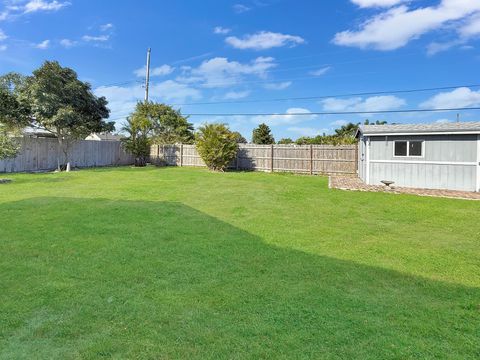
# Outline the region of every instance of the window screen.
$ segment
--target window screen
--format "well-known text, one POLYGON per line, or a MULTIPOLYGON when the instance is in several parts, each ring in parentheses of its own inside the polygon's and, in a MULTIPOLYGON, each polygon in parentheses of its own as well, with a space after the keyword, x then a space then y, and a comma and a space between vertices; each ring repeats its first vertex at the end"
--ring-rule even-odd
POLYGON ((410 141, 409 144, 409 156, 422 156, 422 141, 410 141))
POLYGON ((407 142, 405 141, 396 141, 394 144, 395 148, 394 150, 395 156, 407 156, 407 142))

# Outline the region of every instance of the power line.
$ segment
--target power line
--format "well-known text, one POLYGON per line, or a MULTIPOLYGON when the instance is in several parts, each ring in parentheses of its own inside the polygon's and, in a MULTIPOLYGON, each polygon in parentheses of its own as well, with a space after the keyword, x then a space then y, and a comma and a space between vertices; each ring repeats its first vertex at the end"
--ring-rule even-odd
POLYGON ((185 103, 181 103, 171 104, 174 106, 185 106, 202 105, 225 104, 251 103, 272 102, 292 101, 305 100, 314 100, 337 97, 360 96, 376 95, 395 94, 407 93, 422 92, 434 91, 449 90, 462 87, 466 87, 473 88, 480 87, 480 84, 474 84, 472 85, 461 85, 440 87, 424 88, 411 89, 387 91, 357 92, 359 93, 348 93, 328 95, 315 96, 303 97, 298 97, 278 98, 258 100, 236 100, 228 101, 206 102, 185 103))
MULTIPOLYGON (((291 113, 194 113, 182 114, 185 116, 215 116, 219 117, 242 116, 301 116, 324 115, 348 115, 375 114, 398 113, 415 113, 438 112, 457 111, 480 110, 480 107, 463 107, 461 108, 449 108, 427 109, 416 109, 394 110, 382 110, 360 111, 349 111, 327 112, 313 112, 291 113)), ((126 115, 125 116, 112 119, 109 120, 115 121, 124 119, 126 115)))
POLYGON ((480 110, 480 107, 465 107, 461 108, 449 108, 427 109, 417 109, 395 110, 386 110, 364 111, 350 111, 328 112, 313 112, 291 113, 198 113, 182 114, 188 116, 219 116, 223 117, 232 116, 300 116, 323 115, 342 115, 365 114, 373 114, 396 113, 438 112, 455 111, 480 110))

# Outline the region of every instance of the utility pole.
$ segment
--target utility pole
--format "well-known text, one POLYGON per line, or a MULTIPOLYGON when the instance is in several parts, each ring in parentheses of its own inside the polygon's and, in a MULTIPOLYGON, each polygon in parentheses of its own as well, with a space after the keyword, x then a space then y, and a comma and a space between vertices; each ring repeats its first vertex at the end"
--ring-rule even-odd
POLYGON ((150 68, 150 62, 151 48, 148 48, 147 53, 147 60, 146 71, 145 90, 145 103, 147 103, 149 99, 149 86, 150 68))
POLYGON ((457 122, 460 122, 460 113, 457 113, 457 122))

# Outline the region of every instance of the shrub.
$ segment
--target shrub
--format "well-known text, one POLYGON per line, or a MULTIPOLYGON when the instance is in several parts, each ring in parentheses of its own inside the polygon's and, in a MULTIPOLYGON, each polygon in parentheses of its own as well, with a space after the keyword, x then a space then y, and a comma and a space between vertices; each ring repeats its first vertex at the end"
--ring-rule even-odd
POLYGON ((224 171, 228 165, 235 157, 238 149, 237 138, 235 134, 224 124, 215 123, 202 125, 196 134, 196 139, 197 151, 209 169, 216 171, 224 171))
POLYGON ((19 144, 13 139, 6 134, 1 132, 0 133, 0 159, 4 159, 15 158, 17 155, 20 149, 19 144))

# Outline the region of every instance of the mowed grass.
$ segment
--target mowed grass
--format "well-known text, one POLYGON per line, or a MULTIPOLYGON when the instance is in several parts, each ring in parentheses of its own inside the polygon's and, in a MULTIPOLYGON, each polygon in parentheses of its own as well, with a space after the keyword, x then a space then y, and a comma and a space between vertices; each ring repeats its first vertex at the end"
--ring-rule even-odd
POLYGON ((262 173, 211 173, 203 169, 155 168, 134 169, 129 167, 56 174, 12 174, 13 183, 0 186, 0 359, 247 359, 480 359, 480 202, 373 193, 349 192, 327 189, 328 178, 262 173))

